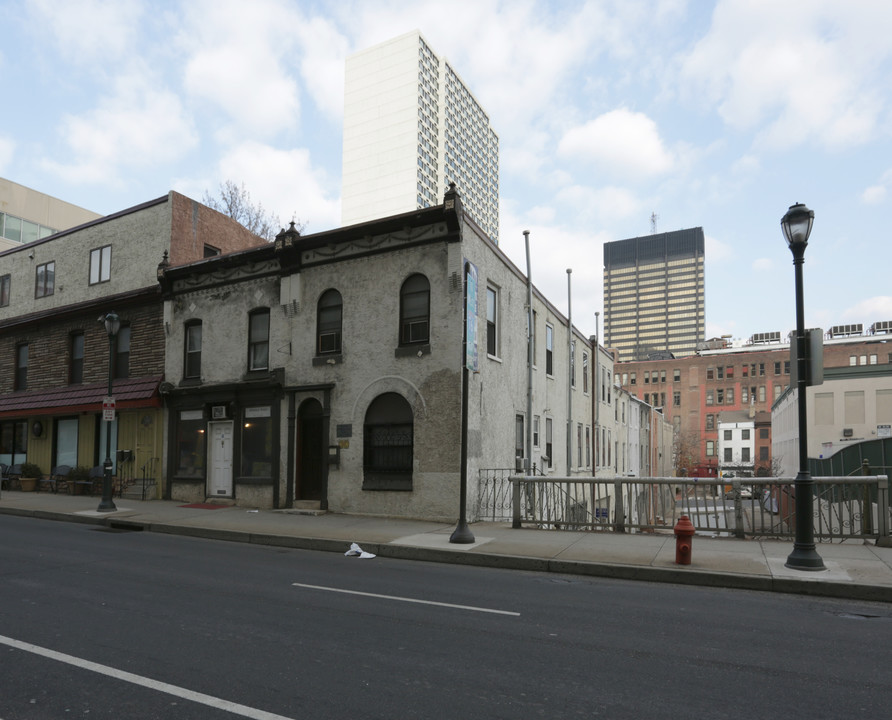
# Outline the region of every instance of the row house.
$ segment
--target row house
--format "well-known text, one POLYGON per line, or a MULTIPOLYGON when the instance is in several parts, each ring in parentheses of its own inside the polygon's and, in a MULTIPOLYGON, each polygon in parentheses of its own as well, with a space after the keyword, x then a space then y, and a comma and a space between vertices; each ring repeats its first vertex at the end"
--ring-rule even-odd
POLYGON ((465 287, 476 302, 468 324, 478 363, 468 379, 466 444, 469 506, 476 502, 478 471, 497 467, 513 471, 529 459, 538 474, 588 477, 651 472, 668 457, 662 415, 618 386, 613 356, 581 333, 463 212, 457 191, 450 189, 443 205, 302 237, 293 227, 267 244, 230 219, 176 193, 0 254, 0 270, 11 290, 0 309, 0 356, 5 357, 0 383, 0 463, 37 462, 45 472, 59 464, 96 466, 110 453, 117 478, 156 478, 158 496, 188 502, 222 498, 249 507, 285 508, 306 505, 343 512, 450 520, 459 513, 462 433, 462 378, 465 287), (110 371, 117 410, 108 447, 101 410, 110 371), (100 320, 113 311, 121 318, 121 329, 111 342, 100 320), (527 294, 532 293, 532 326, 528 323, 527 294), (474 268, 474 281, 465 280, 465 268, 474 268))
POLYGON ((527 279, 463 211, 455 188, 446 193, 444 204, 370 222, 303 236, 293 228, 281 233, 272 245, 180 266, 159 267, 166 345, 165 381, 161 390, 167 410, 166 496, 186 502, 222 497, 253 507, 313 506, 332 511, 373 515, 454 519, 459 511, 462 432, 462 377, 465 286, 476 304, 468 327, 478 363, 468 380, 467 467, 469 505, 476 501, 478 469, 503 468, 512 471, 528 457, 541 473, 593 474, 592 429, 591 344, 534 288, 532 337, 528 332, 527 279), (533 342, 533 382, 529 387, 528 343, 533 342), (465 267, 476 270, 472 280, 465 280, 465 267), (527 447, 528 422, 533 445, 527 447))
POLYGON ((164 451, 162 386, 166 341, 162 320, 162 302, 155 269, 164 255, 172 265, 263 243, 234 221, 173 191, 150 202, 0 252, 0 402, 0 463, 11 465, 27 461, 36 463, 47 475, 57 465, 96 467, 110 454, 116 475, 123 480, 156 479, 164 451), (110 374, 117 412, 110 430, 103 419, 102 404, 107 395, 110 374), (110 340, 101 321, 113 311, 122 321, 116 336, 110 340))

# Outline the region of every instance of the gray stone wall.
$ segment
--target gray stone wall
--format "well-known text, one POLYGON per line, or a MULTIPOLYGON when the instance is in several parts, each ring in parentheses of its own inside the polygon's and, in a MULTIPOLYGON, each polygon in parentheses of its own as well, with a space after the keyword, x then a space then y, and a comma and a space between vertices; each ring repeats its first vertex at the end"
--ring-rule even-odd
POLYGON ((12 273, 10 305, 0 308, 0 321, 37 312, 51 312, 78 303, 94 302, 105 297, 155 285, 157 266, 170 242, 170 220, 168 203, 162 202, 129 213, 103 220, 83 228, 31 243, 0 254, 0 274, 12 273), (90 250, 112 245, 110 280, 90 285, 90 250), (53 295, 35 298, 35 282, 37 266, 54 262, 55 276, 53 295))

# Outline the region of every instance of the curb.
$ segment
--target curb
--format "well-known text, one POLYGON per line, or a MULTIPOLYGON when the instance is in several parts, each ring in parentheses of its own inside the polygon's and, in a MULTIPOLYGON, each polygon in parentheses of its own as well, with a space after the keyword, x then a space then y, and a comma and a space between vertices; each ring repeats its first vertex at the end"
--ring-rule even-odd
MULTIPOLYGON (((584 576, 631 581, 639 581, 801 595, 874 602, 892 603, 892 587, 727 573, 689 569, 581 561, 572 561, 509 555, 494 555, 362 541, 363 548, 379 557, 415 561, 433 562, 500 569, 584 576)), ((0 514, 102 526, 120 530, 143 531, 187 537, 325 552, 344 553, 345 541, 331 539, 246 532, 176 525, 110 517, 84 516, 51 511, 14 508, 0 508, 0 514)))

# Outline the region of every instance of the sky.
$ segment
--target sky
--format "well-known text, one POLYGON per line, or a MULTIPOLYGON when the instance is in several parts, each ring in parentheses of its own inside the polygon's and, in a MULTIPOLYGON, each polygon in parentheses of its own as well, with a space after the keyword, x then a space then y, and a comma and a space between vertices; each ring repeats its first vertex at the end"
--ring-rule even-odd
POLYGON ((102 214, 117 212, 175 190, 197 200, 231 179, 284 225, 296 217, 310 234, 339 226, 344 63, 349 54, 418 28, 435 52, 449 61, 489 115, 500 144, 500 246, 524 273, 526 266, 523 230, 529 230, 533 283, 566 315, 569 268, 573 323, 587 335, 603 332, 603 242, 698 226, 705 232, 706 336, 746 340, 755 333, 779 331, 784 335, 795 327, 794 269, 779 223, 790 205, 803 202, 816 213, 804 265, 805 323, 810 327, 892 320, 892 250, 888 225, 892 202, 892 4, 887 0, 435 0, 188 0, 3 0, 0 73, 5 105, 0 121, 0 176, 102 214))

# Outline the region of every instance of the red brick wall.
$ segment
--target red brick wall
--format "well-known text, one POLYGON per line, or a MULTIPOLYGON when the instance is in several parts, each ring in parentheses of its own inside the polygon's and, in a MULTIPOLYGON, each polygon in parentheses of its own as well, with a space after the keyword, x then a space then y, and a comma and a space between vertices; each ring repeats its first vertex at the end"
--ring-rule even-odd
MULTIPOLYGON (((790 384, 790 375, 784 372, 786 363, 790 358, 789 346, 766 346, 765 350, 680 358, 666 360, 617 363, 614 370, 619 379, 627 378, 622 387, 643 400, 645 395, 665 394, 666 400, 664 411, 666 418, 672 420, 688 433, 699 436, 700 460, 702 465, 716 465, 718 456, 706 457, 706 440, 718 440, 717 429, 706 430, 706 414, 714 414, 716 429, 722 412, 749 410, 750 401, 742 402, 741 387, 756 388, 754 410, 770 413, 774 400, 774 387, 779 384, 782 389, 790 384), (734 403, 715 404, 716 390, 734 389, 734 403), (744 364, 750 369, 751 364, 756 364, 756 376, 743 377, 744 364), (650 374, 657 371, 658 383, 644 382, 645 373, 650 374), (707 390, 713 390, 714 405, 706 405, 707 390), (681 406, 673 405, 673 394, 677 390, 681 396, 681 406), (765 401, 759 402, 758 389, 765 385, 765 401), (724 368, 726 377, 719 379, 715 370, 719 366, 724 368), (680 370, 680 382, 673 381, 675 369, 680 370), (712 380, 707 378, 707 368, 714 368, 712 380), (727 367, 733 367, 733 378, 727 378, 727 367), (660 371, 665 371, 666 382, 659 382, 660 371), (765 375, 759 375, 759 365, 764 363, 765 375), (631 385, 631 372, 636 374, 636 385, 631 385), (780 363, 780 374, 775 373, 775 363, 780 363)), ((863 355, 868 363, 874 354, 879 364, 892 362, 892 337, 878 336, 842 345, 824 345, 824 367, 849 367, 851 355, 859 365, 863 355)), ((656 405, 651 396, 649 404, 656 405)))
POLYGON ((171 235, 170 264, 175 265, 187 263, 203 259, 205 245, 209 245, 220 250, 224 254, 266 244, 266 240, 255 235, 234 220, 200 203, 171 190, 169 200, 171 215, 171 235))
MULTIPOLYGON (((70 356, 70 334, 75 331, 84 331, 83 385, 106 381, 108 370, 108 337, 94 310, 89 314, 58 321, 44 321, 38 326, 30 325, 28 330, 20 334, 9 333, 0 338, 0 393, 11 393, 14 387, 15 347, 24 342, 29 344, 27 390, 37 390, 68 386, 69 380, 70 356)), ((130 377, 163 375, 165 342, 160 302, 149 305, 132 306, 117 309, 123 323, 129 323, 131 328, 130 377)))

